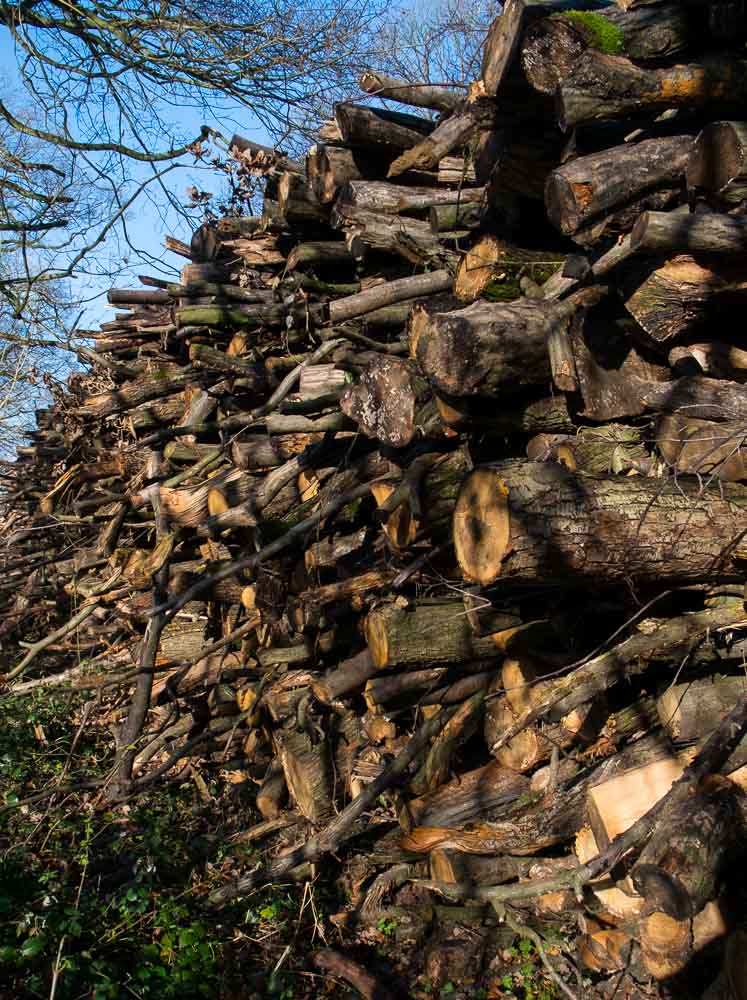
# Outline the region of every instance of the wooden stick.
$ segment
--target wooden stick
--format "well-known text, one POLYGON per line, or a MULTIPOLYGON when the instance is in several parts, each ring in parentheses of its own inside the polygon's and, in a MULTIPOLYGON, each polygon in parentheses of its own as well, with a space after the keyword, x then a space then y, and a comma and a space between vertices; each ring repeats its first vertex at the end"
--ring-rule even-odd
POLYGON ((250 891, 261 884, 274 881, 305 862, 318 860, 325 854, 333 852, 353 833, 354 824, 377 799, 387 789, 406 771, 408 767, 440 732, 457 708, 446 708, 423 724, 400 754, 390 762, 378 777, 367 785, 364 790, 319 833, 309 839, 306 843, 285 855, 268 868, 258 870, 211 895, 211 902, 221 905, 250 891))

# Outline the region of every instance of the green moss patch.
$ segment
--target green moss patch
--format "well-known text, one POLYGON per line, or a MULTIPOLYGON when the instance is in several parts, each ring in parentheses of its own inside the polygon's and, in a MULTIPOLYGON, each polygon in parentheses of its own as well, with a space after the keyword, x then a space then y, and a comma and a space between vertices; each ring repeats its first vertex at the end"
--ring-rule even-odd
POLYGON ((618 26, 611 22, 602 14, 595 12, 573 10, 565 13, 563 17, 572 20, 581 30, 590 46, 608 54, 622 54, 624 50, 624 41, 622 33, 618 26))

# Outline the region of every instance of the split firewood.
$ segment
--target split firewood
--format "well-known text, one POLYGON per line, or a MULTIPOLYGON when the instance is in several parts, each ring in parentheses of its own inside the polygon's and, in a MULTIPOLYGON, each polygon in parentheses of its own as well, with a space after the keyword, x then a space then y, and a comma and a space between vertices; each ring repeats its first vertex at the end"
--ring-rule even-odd
POLYGON ((713 197, 726 206, 743 202, 747 196, 745 177, 747 170, 747 127, 744 123, 727 121, 710 124, 699 133, 689 158, 687 169, 687 188, 692 198, 698 195, 713 197))

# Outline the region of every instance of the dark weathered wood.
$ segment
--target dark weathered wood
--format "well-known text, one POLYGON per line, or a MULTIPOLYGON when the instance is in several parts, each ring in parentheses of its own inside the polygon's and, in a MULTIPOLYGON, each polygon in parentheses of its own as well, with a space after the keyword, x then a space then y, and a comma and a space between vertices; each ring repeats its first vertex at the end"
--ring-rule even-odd
POLYGON ((678 375, 701 374, 733 381, 747 381, 747 351, 721 341, 714 341, 706 343, 696 343, 673 348, 668 355, 669 363, 678 375))
POLYGON ((543 113, 524 120, 507 116, 505 121, 498 120, 494 128, 483 132, 475 153, 476 169, 480 178, 488 183, 487 199, 496 222, 503 222, 503 227, 497 232, 520 233, 522 227, 513 221, 513 213, 517 210, 506 195, 519 195, 542 201, 548 174, 562 162, 566 139, 558 129, 554 120, 543 113))
POLYGON ((562 233, 571 234, 602 216, 639 199, 653 189, 677 186, 684 175, 692 140, 689 136, 646 140, 636 144, 628 144, 576 159, 552 171, 547 180, 545 198, 549 218, 562 233))
POLYGON ((88 415, 101 417, 130 410, 149 401, 172 395, 190 385, 200 381, 200 375, 191 368, 176 376, 163 378, 156 373, 149 376, 142 376, 136 382, 126 383, 114 390, 89 397, 83 400, 79 411, 88 415))
POLYGON ((335 105, 335 119, 343 142, 348 145, 400 151, 409 149, 417 145, 423 137, 431 133, 435 126, 429 119, 414 115, 349 103, 340 103, 335 105))
POLYGON ((533 24, 526 33, 521 48, 521 64, 527 78, 537 92, 552 96, 561 80, 573 72, 577 60, 588 47, 624 56, 635 61, 663 60, 687 49, 699 41, 697 20, 682 4, 660 3, 622 11, 612 5, 593 12, 559 13, 533 24))
POLYGON ((454 538, 458 562, 466 580, 484 585, 499 579, 529 583, 578 580, 605 581, 632 579, 651 582, 733 579, 736 568, 734 546, 743 536, 747 493, 738 486, 723 487, 723 499, 715 486, 701 493, 699 484, 683 480, 677 484, 639 477, 591 479, 554 464, 507 462, 493 468, 477 469, 465 482, 454 512, 454 538), (696 520, 698 524, 697 538, 686 528, 696 520))
POLYGON ((727 55, 708 56, 697 63, 678 65, 664 69, 647 69, 637 66, 628 59, 588 49, 579 56, 572 74, 560 81, 556 95, 558 119, 561 128, 566 129, 584 122, 629 115, 645 109, 653 111, 713 104, 724 99, 726 94, 734 102, 742 101, 747 93, 747 69, 742 61, 727 55))
POLYGON ((356 257, 361 255, 364 247, 395 253, 416 264, 440 256, 447 256, 447 251, 440 245, 436 234, 432 232, 429 223, 416 219, 364 210, 338 201, 333 209, 332 220, 333 227, 346 230, 346 243, 356 257))
POLYGON ((690 155, 686 173, 688 190, 693 198, 699 195, 714 196, 726 205, 742 203, 747 197, 747 122, 716 122, 705 127, 699 134, 690 155))
POLYGON ((502 10, 491 26, 483 49, 482 76, 486 95, 491 96, 498 94, 507 75, 519 53, 521 43, 526 31, 533 22, 564 9, 592 10, 605 5, 603 0, 596 2, 585 0, 524 0, 506 0, 502 10))
POLYGON ((468 203, 455 203, 439 205, 432 207, 429 212, 429 218, 431 227, 434 232, 442 232, 470 230, 479 228, 483 224, 485 217, 485 208, 479 201, 468 203))
POLYGON ((360 77, 359 83, 363 91, 376 97, 394 100, 404 104, 445 112, 453 112, 463 100, 463 93, 450 87, 425 83, 410 83, 376 70, 366 70, 360 77))
POLYGON ((304 242, 296 245, 287 258, 287 269, 291 271, 306 265, 348 264, 352 266, 354 259, 343 241, 326 241, 304 242))
POLYGON ((514 303, 495 303, 477 302, 461 310, 433 315, 417 338, 414 353, 422 370, 437 390, 452 396, 485 395, 496 393, 515 393, 519 388, 548 382, 550 374, 550 363, 546 341, 554 327, 568 321, 577 310, 592 307, 604 295, 604 289, 584 289, 560 306, 539 300, 522 299, 514 303))
POLYGON ((443 601, 421 602, 409 608, 401 608, 394 604, 384 605, 368 614, 365 625, 366 637, 373 662, 380 668, 426 663, 449 663, 478 660, 491 655, 502 648, 505 638, 502 632, 483 636, 475 636, 465 615, 461 601, 443 601))
POLYGON ((409 802, 400 821, 416 827, 457 828, 467 823, 488 819, 491 815, 528 792, 529 782, 527 778, 492 762, 476 770, 465 773, 437 789, 409 802))
POLYGON ((738 802, 736 788, 727 781, 710 788, 706 787, 666 811, 632 871, 633 884, 644 900, 637 931, 645 967, 657 979, 668 979, 685 969, 693 956, 693 918, 715 894, 731 853, 744 839, 744 814, 738 802))
POLYGON ((477 121, 471 108, 457 111, 450 117, 436 127, 432 133, 416 145, 407 149, 390 165, 387 176, 395 177, 412 170, 431 170, 440 160, 465 144, 477 129, 477 121))
POLYGON ((417 186, 404 186, 383 181, 374 181, 352 180, 342 189, 338 197, 337 206, 347 205, 377 213, 394 214, 414 212, 425 212, 433 206, 449 205, 464 206, 480 202, 484 195, 484 189, 466 187, 452 190, 417 186))
MULTIPOLYGON (((722 720, 747 693, 744 676, 727 676, 715 675, 669 686, 657 699, 656 706, 660 720, 673 743, 680 746, 703 742, 716 728, 722 720)), ((747 742, 743 740, 730 756, 727 769, 733 771, 747 761, 747 742)), ((726 644, 723 648, 724 657, 734 657, 738 662, 744 643, 737 642, 733 650, 726 644)))
POLYGON ((340 402, 341 411, 355 421, 367 436, 379 439, 382 443, 396 447, 402 447, 410 443, 416 433, 416 413, 419 400, 425 397, 426 387, 422 379, 418 379, 413 363, 404 359, 381 355, 368 365, 359 382, 345 390, 340 402))

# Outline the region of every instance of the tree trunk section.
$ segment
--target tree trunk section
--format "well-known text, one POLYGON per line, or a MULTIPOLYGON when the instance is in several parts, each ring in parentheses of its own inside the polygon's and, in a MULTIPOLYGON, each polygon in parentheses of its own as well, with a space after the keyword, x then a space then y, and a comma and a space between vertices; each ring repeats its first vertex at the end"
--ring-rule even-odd
POLYGON ((586 479, 558 465, 507 462, 497 467, 478 469, 467 478, 454 511, 453 534, 458 562, 466 580, 484 585, 500 579, 524 583, 584 581, 609 584, 627 579, 652 582, 732 579, 736 571, 734 545, 744 537, 747 492, 736 486, 725 488, 724 500, 714 490, 701 494, 697 484, 683 483, 672 485, 642 478, 586 479))
POLYGON ((548 178, 545 191, 545 199, 550 220, 564 234, 573 234, 599 217, 641 197, 644 193, 656 189, 677 186, 684 175, 692 140, 688 135, 668 138, 645 140, 639 143, 617 147, 575 159, 553 171, 548 178))

